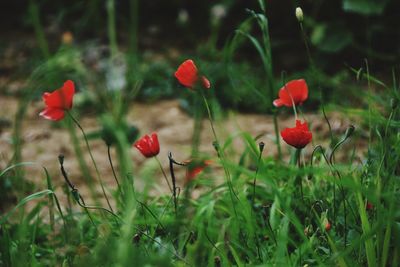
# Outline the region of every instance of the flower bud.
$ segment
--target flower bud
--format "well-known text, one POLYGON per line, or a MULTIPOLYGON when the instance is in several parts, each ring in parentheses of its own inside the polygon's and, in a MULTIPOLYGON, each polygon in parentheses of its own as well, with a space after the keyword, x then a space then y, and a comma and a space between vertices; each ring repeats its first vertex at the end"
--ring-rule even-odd
POLYGON ((61 153, 58 157, 60 165, 63 165, 64 161, 64 155, 62 154, 61 153))
POLYGON ((264 149, 265 145, 265 143, 264 142, 260 142, 259 145, 259 149, 260 153, 262 153, 264 149))
POLYGON ((298 22, 301 22, 299 23, 303 22, 303 12, 301 8, 299 7, 297 7, 295 11, 296 19, 297 17, 298 22))
POLYGON ((350 137, 353 133, 355 129, 356 128, 352 125, 351 125, 346 129, 345 136, 346 139, 350 137))

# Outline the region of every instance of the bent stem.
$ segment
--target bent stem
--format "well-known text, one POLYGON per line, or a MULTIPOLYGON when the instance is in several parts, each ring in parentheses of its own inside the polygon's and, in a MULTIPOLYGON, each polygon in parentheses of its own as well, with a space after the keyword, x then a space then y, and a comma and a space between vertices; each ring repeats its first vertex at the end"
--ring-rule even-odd
POLYGON ((162 172, 163 176, 164 177, 171 192, 173 192, 173 190, 168 179, 166 174, 158 157, 156 155, 155 158, 162 172))
MULTIPOLYGON (((74 185, 69 179, 67 174, 64 168, 64 155, 60 154, 58 158, 60 166, 60 170, 65 181, 67 185, 71 190, 71 193, 75 201, 80 205, 79 201, 82 201, 84 204, 84 201, 82 197, 74 185)), ((84 209, 88 216, 92 224, 96 227, 96 225, 93 220, 89 212, 85 207, 84 209)))
POLYGON ((174 207, 176 218, 177 216, 177 198, 176 189, 177 189, 176 185, 176 181, 174 169, 174 164, 186 166, 183 164, 181 164, 177 162, 173 159, 172 154, 170 151, 168 154, 169 162, 169 166, 172 182, 172 186, 173 190, 172 191, 174 203, 174 207))
POLYGON ((71 118, 81 131, 83 135, 85 142, 86 145, 90 156, 93 164, 95 168, 97 177, 101 186, 102 192, 111 211, 113 211, 109 200, 105 191, 104 185, 99 172, 98 168, 91 151, 88 141, 87 137, 82 127, 79 123, 72 115, 68 110, 67 113, 69 116, 71 118))
POLYGON ((116 174, 112 160, 111 153, 111 146, 107 144, 107 152, 108 158, 112 172, 114 178, 117 184, 118 188, 119 194, 123 194, 122 193, 121 187, 116 174))

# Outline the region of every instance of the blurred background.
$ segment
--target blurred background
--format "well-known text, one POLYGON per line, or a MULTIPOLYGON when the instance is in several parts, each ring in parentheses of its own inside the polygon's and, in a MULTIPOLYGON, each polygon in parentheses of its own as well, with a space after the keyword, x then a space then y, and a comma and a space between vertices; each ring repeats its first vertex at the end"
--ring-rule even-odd
MULTIPOLYGON (((16 84, 10 87, 10 82, 17 80, 27 80, 41 63, 48 62, 42 71, 64 73, 85 85, 101 80, 111 90, 132 89, 137 81, 140 88, 134 95, 142 101, 153 101, 160 98, 186 97, 176 92, 181 91, 171 75, 178 64, 185 58, 193 58, 199 61, 202 72, 213 75, 211 79, 216 89, 216 98, 224 107, 254 112, 267 112, 271 103, 257 104, 259 96, 255 96, 254 89, 266 98, 265 83, 266 79, 258 53, 251 42, 242 35, 237 34, 237 29, 261 39, 261 30, 254 21, 249 21, 249 10, 263 13, 257 0, 194 1, 162 0, 143 1, 137 0, 116 1, 112 0, 65 1, 31 0, 27 1, 2 1, 0 5, 0 56, 0 87, 3 94, 16 94, 24 85, 16 84), (108 60, 112 55, 113 61, 108 60)), ((398 14, 400 2, 395 0, 313 0, 295 1, 265 1, 270 31, 273 71, 279 81, 283 71, 287 77, 305 77, 312 86, 323 87, 325 96, 332 102, 344 93, 351 95, 351 91, 342 84, 349 81, 350 67, 357 69, 366 65, 363 59, 368 59, 371 72, 391 79, 392 68, 398 63, 400 55, 400 38, 398 14), (294 14, 296 6, 301 6, 304 12, 304 31, 316 69, 310 72, 310 64, 300 26, 294 14)), ((42 75, 42 85, 53 78, 42 75)), ((313 95, 314 104, 318 103, 318 95, 313 95)), ((39 91, 34 97, 41 96, 39 91)))
MULTIPOLYGON (((33 161, 48 167, 51 174, 59 177, 57 157, 59 153, 66 155, 66 165, 76 181, 82 181, 91 170, 84 161, 90 162, 81 137, 70 121, 52 123, 39 118, 38 113, 43 109, 42 92, 58 89, 66 79, 74 80, 78 92, 74 98, 74 112, 87 132, 102 173, 111 178, 105 143, 105 137, 114 142, 116 137, 126 136, 126 140, 119 140, 120 152, 127 150, 126 161, 133 157, 137 165, 153 164, 131 149, 132 142, 140 135, 154 131, 158 132, 162 141, 161 154, 165 156, 168 149, 173 149, 182 161, 198 150, 213 153, 212 138, 209 132, 201 135, 201 118, 205 117, 206 112, 193 93, 179 85, 173 75, 177 67, 187 58, 194 59, 201 72, 210 79, 213 89, 206 92, 215 116, 224 117, 231 110, 242 113, 229 121, 230 127, 218 127, 227 132, 226 136, 241 127, 253 136, 263 136, 271 156, 276 155, 274 148, 275 139, 272 118, 264 115, 279 112, 271 106, 279 88, 288 80, 305 78, 310 88, 309 100, 301 108, 306 112, 314 112, 309 117, 312 131, 317 131, 316 142, 332 138, 319 109, 323 102, 327 111, 342 111, 346 107, 367 110, 367 83, 358 78, 368 70, 382 81, 390 83, 399 71, 400 47, 399 18, 400 0, 310 0, 298 1, 226 0, 222 1, 142 0, 89 0, 85 1, 63 0, 0 1, 0 169, 24 161, 33 161), (304 20, 301 26, 295 15, 295 9, 299 6, 304 10, 304 20), (272 58, 268 57, 270 47, 272 58), (262 61, 263 56, 269 59, 262 61)), ((18 170, 0 184, 1 199, 13 198, 11 191, 23 193, 32 189, 23 182, 27 175, 18 170)), ((329 116, 334 134, 341 135, 352 121, 347 112, 339 115, 331 112, 329 116)), ((291 109, 280 109, 280 128, 292 125, 291 109)), ((374 102, 387 106, 384 98, 374 97, 374 102)), ((146 172, 157 170, 158 165, 141 168, 146 172)), ((364 143, 356 145, 366 148, 365 135, 359 131, 364 143)), ((28 176, 42 175, 40 168, 28 176)), ((371 90, 380 92, 373 82, 371 90)), ((122 158, 114 164, 121 167, 122 158)), ((162 163, 166 164, 167 157, 162 157, 162 163)))

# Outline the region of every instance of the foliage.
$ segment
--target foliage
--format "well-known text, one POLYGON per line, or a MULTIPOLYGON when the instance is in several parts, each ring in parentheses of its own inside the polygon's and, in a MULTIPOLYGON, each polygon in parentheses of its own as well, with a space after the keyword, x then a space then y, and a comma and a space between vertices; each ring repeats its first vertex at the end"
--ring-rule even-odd
MULTIPOLYGON (((0 191, 3 202, 14 196, 17 202, 0 216, 0 266, 322 266, 399 266, 400 216, 397 206, 400 201, 400 142, 399 87, 395 70, 392 83, 382 81, 370 73, 368 60, 363 68, 327 74, 323 58, 339 54, 365 38, 357 31, 358 24, 347 28, 348 21, 337 15, 322 21, 312 12, 305 12, 304 27, 300 22, 300 32, 303 36, 309 66, 306 70, 288 73, 272 59, 279 38, 274 39, 273 21, 267 17, 269 6, 260 0, 254 10, 248 9, 246 15, 223 49, 219 49, 216 39, 223 23, 209 20, 214 30, 211 41, 198 45, 198 68, 211 80, 212 88, 181 88, 172 80, 175 63, 166 56, 162 60, 146 59, 139 54, 136 35, 130 41, 131 48, 125 52, 117 38, 116 19, 120 24, 124 17, 115 16, 115 1, 109 0, 104 8, 97 0, 73 4, 58 14, 57 21, 68 22, 67 16, 87 7, 88 12, 76 22, 76 29, 84 21, 93 26, 103 12, 108 15, 107 27, 108 45, 104 50, 99 43, 88 44, 87 52, 80 45, 66 42, 57 50, 46 44, 40 10, 57 8, 64 3, 30 0, 28 16, 34 27, 43 61, 30 77, 29 90, 23 93, 14 128, 14 161, 0 173, 0 191), (127 122, 127 114, 133 99, 152 101, 162 97, 174 97, 179 94, 187 110, 195 117, 191 156, 200 158, 198 137, 206 129, 213 133, 215 152, 207 156, 208 162, 185 184, 177 182, 175 172, 177 168, 188 168, 190 163, 180 161, 180 155, 169 154, 169 176, 156 157, 161 143, 148 155, 150 163, 138 172, 128 153, 140 130, 127 122), (59 156, 60 172, 64 180, 63 186, 53 186, 54 177, 43 166, 43 179, 47 186, 35 185, 19 188, 33 163, 22 161, 21 124, 28 105, 43 93, 44 88, 52 88, 67 76, 76 82, 78 88, 73 110, 68 110, 65 118, 58 126, 68 130, 75 153, 69 156, 77 158, 84 184, 80 189, 69 181, 70 171, 63 162, 71 159, 59 156), (297 75, 309 81, 311 110, 322 102, 322 114, 331 128, 324 108, 358 115, 360 121, 348 126, 346 132, 331 135, 328 145, 308 144, 319 132, 309 133, 307 124, 299 124, 291 139, 306 132, 306 141, 290 152, 290 159, 288 164, 280 147, 278 110, 271 106, 278 89, 297 75), (214 121, 221 119, 220 112, 232 107, 247 110, 273 113, 278 156, 272 155, 260 139, 245 132, 234 132, 224 139, 218 138, 214 121), (101 137, 109 149, 107 156, 116 183, 105 184, 91 152, 89 140, 101 137), (98 118, 101 129, 86 135, 78 119, 89 112, 98 118), (160 186, 159 174, 151 164, 156 159, 164 176, 173 186, 156 195, 148 192, 160 186), (356 157, 357 148, 346 152, 344 144, 367 139, 368 151, 360 158, 356 157), (92 174, 83 153, 89 153, 96 173, 92 174), (311 155, 302 155, 301 147, 315 145, 311 155), (209 119, 210 129, 202 127, 202 118, 209 119), (139 178, 146 184, 142 191, 136 185, 139 178), (337 96, 339 105, 329 100, 328 96, 337 96), (89 195, 84 198, 79 192, 89 188, 89 195), (353 99, 360 104, 350 109, 353 99), (110 153, 112 147, 116 152, 115 160, 110 153), (339 152, 345 157, 342 161, 337 158, 339 152), (234 143, 238 141, 244 145, 238 148, 234 143), (308 50, 311 43, 316 49, 308 50), (308 31, 312 32, 309 44, 308 31)), ((321 1, 321 7, 312 7, 326 15, 330 7, 341 7, 333 14, 356 14, 360 16, 385 16, 394 1, 343 0, 339 1, 321 1)), ((356 45, 355 50, 367 49, 367 55, 376 55, 372 46, 356 45)), ((197 1, 200 7, 207 10, 210 1, 197 1)), ((293 101, 295 117, 303 115, 293 101)), ((382 31, 368 32, 372 41, 382 31)), ((225 1, 226 6, 235 9, 235 1, 225 1)), ((390 22, 386 19, 381 19, 382 26, 390 22)), ((180 3, 173 1, 166 9, 180 3)), ((131 17, 139 10, 129 10, 131 17)), ((87 30, 84 26, 79 32, 83 34, 87 30)), ((128 6, 137 7, 132 0, 128 6)))

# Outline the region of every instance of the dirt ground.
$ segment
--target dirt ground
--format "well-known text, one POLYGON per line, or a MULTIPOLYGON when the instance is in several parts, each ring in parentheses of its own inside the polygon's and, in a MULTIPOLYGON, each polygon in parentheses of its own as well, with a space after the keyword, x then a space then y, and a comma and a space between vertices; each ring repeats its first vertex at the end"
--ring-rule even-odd
MULTIPOLYGON (((59 170, 58 154, 65 154, 65 167, 71 179, 84 197, 89 194, 78 166, 71 141, 67 129, 53 127, 51 122, 38 116, 39 112, 43 109, 43 104, 40 100, 31 104, 23 121, 22 142, 22 151, 23 161, 35 162, 39 165, 25 168, 27 178, 37 184, 38 189, 46 189, 45 175, 39 166, 44 166, 48 169, 54 184, 59 189, 64 182, 59 170)), ((128 122, 137 126, 141 130, 141 135, 153 132, 158 132, 161 149, 159 157, 166 172, 168 173, 168 161, 167 154, 170 150, 179 162, 189 158, 191 149, 191 140, 193 129, 193 120, 180 109, 178 101, 174 100, 166 100, 151 104, 133 103, 127 118, 128 122)), ((216 123, 217 132, 222 142, 229 136, 246 130, 253 136, 263 135, 259 140, 266 143, 264 156, 276 156, 277 152, 274 143, 274 132, 272 116, 256 114, 242 114, 231 112, 227 117, 216 123)), ((0 129, 0 170, 5 168, 13 154, 12 145, 13 123, 18 106, 18 100, 13 97, 0 96, 0 118, 7 121, 11 122, 11 126, 0 129)), ((142 181, 140 175, 144 169, 157 172, 158 180, 152 181, 153 185, 151 189, 155 192, 164 192, 168 190, 155 159, 145 159, 135 148, 131 148, 130 152, 135 172, 135 185, 141 189, 147 181, 142 181)), ((90 143, 95 159, 108 190, 113 191, 116 187, 108 160, 106 147, 101 140, 90 141, 90 143)), ((329 134, 327 125, 321 114, 305 114, 304 116, 310 124, 313 135, 313 144, 326 144, 329 139, 329 134)), ((349 118, 336 112, 327 113, 335 135, 341 136, 351 122, 349 118)), ((212 143, 212 133, 207 120, 205 120, 201 137, 200 151, 206 153, 213 157, 215 153, 212 143)), ((358 147, 357 154, 360 158, 365 150, 365 140, 357 139, 349 143, 342 151, 346 152, 351 150, 354 146, 358 147)), ((83 117, 80 122, 86 132, 96 130, 98 125, 95 117, 83 117)), ((294 127, 294 117, 287 115, 279 115, 279 128, 294 127)), ((87 164, 92 167, 89 155, 82 139, 81 145, 87 164)), ((244 145, 239 137, 234 139, 234 147, 239 151, 244 145)), ((182 169, 177 172, 178 183, 182 186, 185 173, 182 169)), ((282 140, 282 150, 287 159, 290 148, 282 140)), ((309 145, 306 149, 306 156, 311 153, 313 146, 309 145)), ((113 150, 112 154, 115 159, 115 154, 113 150)))

